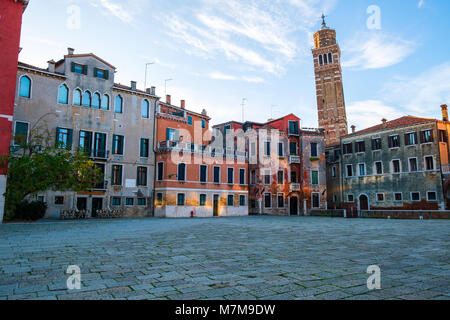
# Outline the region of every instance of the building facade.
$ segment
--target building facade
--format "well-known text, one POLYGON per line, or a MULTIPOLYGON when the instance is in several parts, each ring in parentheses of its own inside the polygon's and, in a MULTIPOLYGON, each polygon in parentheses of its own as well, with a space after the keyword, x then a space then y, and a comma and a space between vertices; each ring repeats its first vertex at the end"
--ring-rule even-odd
MULTIPOLYGON (((0 77, 0 156, 7 156, 9 153, 14 106, 15 94, 15 82, 17 74, 17 70, 22 20, 23 13, 28 4, 28 0, 4 0, 0 2, 0 43, 1 51, 0 68, 1 72, 0 77)), ((5 199, 4 194, 6 190, 6 178, 7 172, 6 167, 0 168, 0 224, 3 220, 5 199)))
POLYGON ((449 123, 444 116, 444 121, 407 116, 390 121, 385 120, 379 125, 359 131, 353 133, 341 138, 340 150, 342 154, 332 162, 329 160, 329 166, 335 174, 331 178, 337 182, 341 180, 341 185, 331 190, 331 204, 338 207, 345 208, 352 213, 368 210, 445 210, 448 206, 447 199, 449 164, 449 150, 448 143, 449 123))
POLYGON ((154 114, 158 98, 153 87, 143 91, 136 89, 136 82, 132 81, 129 87, 114 82, 116 68, 107 62, 93 54, 75 54, 73 49, 69 48, 66 56, 57 62, 49 61, 47 70, 19 62, 17 73, 16 105, 13 122, 12 146, 17 146, 20 138, 33 143, 34 136, 47 131, 50 135, 48 143, 68 148, 74 152, 81 151, 87 153, 104 174, 104 181, 88 192, 79 193, 71 192, 46 192, 39 195, 38 199, 47 203, 48 207, 47 218, 58 218, 61 210, 72 209, 89 210, 91 216, 95 217, 98 209, 123 209, 126 216, 147 216, 152 214, 155 162, 153 146, 154 140, 154 114))
POLYGON ((339 139, 347 134, 348 130, 344 94, 341 64, 340 62, 341 54, 339 46, 336 40, 336 31, 327 27, 323 15, 323 21, 321 29, 314 34, 314 48, 312 51, 314 62, 314 68, 316 88, 317 106, 318 112, 319 128, 324 129, 325 139, 325 143, 326 147, 339 143, 339 139))
POLYGON ((213 136, 209 126, 210 119, 204 109, 200 114, 186 109, 184 100, 179 107, 172 104, 171 97, 167 96, 165 102, 159 102, 156 114, 156 171, 155 194, 155 209, 154 213, 156 217, 187 217, 242 216, 248 215, 248 158, 245 150, 240 152, 235 146, 224 147, 222 136, 213 136))

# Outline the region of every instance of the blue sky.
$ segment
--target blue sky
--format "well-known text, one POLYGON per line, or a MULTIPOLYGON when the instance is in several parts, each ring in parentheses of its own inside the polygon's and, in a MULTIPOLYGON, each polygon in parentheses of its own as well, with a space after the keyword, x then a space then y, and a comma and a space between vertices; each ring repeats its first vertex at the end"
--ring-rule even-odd
POLYGON ((198 112, 206 108, 213 124, 242 118, 241 102, 246 97, 245 120, 265 121, 269 118, 294 113, 301 118, 303 127, 317 127, 317 118, 313 68, 311 52, 313 34, 320 26, 322 11, 327 15, 327 24, 336 30, 342 53, 344 88, 349 125, 355 125, 360 129, 380 122, 382 118, 392 119, 404 115, 411 115, 440 118, 440 104, 450 103, 450 44, 448 40, 450 1, 446 0, 229 0, 51 0, 42 1, 32 0, 24 15, 20 60, 43 68, 50 59, 59 60, 71 46, 79 53, 93 52, 117 67, 116 81, 127 85, 132 80, 138 81, 138 87, 144 88, 145 63, 156 62, 149 69, 147 86, 156 85, 158 95, 164 96, 164 80, 169 78, 167 93, 172 95, 172 102, 177 104, 184 98, 188 108, 198 112), (380 24, 369 28, 367 22, 374 14, 368 8, 374 5, 380 9, 380 24))

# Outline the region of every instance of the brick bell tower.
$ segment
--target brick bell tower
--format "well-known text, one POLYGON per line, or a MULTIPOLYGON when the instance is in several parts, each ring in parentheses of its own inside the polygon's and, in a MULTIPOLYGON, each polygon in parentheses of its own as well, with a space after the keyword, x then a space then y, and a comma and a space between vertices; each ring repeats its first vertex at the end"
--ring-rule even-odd
POLYGON ((348 129, 343 88, 342 75, 340 60, 341 53, 339 46, 336 41, 336 31, 328 27, 325 22, 325 16, 322 14, 322 26, 320 30, 314 34, 314 48, 312 51, 314 62, 314 66, 316 89, 319 127, 325 130, 325 145, 328 146, 338 144, 341 136, 347 135, 348 129))

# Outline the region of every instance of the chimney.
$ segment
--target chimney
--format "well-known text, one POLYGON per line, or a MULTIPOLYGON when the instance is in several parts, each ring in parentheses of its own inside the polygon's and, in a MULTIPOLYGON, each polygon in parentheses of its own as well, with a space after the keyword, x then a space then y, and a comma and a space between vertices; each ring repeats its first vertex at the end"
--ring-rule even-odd
POLYGON ((386 127, 387 119, 384 118, 381 120, 384 128, 386 127))
POLYGON ((354 125, 351 126, 352 132, 353 135, 356 131, 356 126, 354 125))
POLYGON ((166 103, 170 105, 171 105, 171 96, 170 95, 166 95, 166 103))
POLYGON ((136 91, 137 86, 137 82, 135 81, 131 81, 131 90, 136 91))
POLYGON ((146 88, 145 91, 147 94, 151 94, 151 88, 146 88))
POLYGON ((71 48, 66 49, 68 50, 68 55, 74 55, 74 53, 75 49, 71 48))
POLYGON ((156 89, 153 85, 151 88, 151 93, 152 95, 156 95, 156 89))
POLYGON ((185 109, 185 100, 181 100, 181 101, 180 105, 182 109, 185 109))
POLYGON ((202 115, 207 116, 207 112, 206 109, 203 109, 202 111, 202 115))
POLYGON ((56 72, 55 71, 55 67, 56 63, 53 59, 47 62, 48 64, 48 71, 52 73, 56 72))
POLYGON ((448 112, 448 110, 447 105, 443 104, 442 106, 441 104, 442 113, 442 117, 443 121, 449 121, 448 112))

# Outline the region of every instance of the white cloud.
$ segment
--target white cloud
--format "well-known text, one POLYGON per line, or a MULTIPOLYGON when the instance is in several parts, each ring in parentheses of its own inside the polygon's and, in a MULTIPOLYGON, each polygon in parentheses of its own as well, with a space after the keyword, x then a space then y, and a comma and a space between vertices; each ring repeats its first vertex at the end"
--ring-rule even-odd
POLYGON ((422 8, 424 6, 425 2, 424 0, 420 0, 418 3, 418 8, 422 8))
POLYGON ((342 63, 344 67, 351 67, 359 69, 376 69, 388 67, 399 63, 415 51, 416 44, 412 41, 404 40, 400 38, 377 32, 378 33, 359 33, 355 38, 344 44, 343 49, 345 55, 350 57, 342 63))
POLYGON ((247 76, 239 77, 231 75, 227 75, 219 72, 214 72, 209 74, 210 79, 219 80, 239 81, 243 81, 251 83, 263 83, 265 80, 259 77, 253 77, 247 76))
MULTIPOLYGON (((116 17, 125 23, 130 24, 135 21, 135 16, 141 12, 145 2, 144 0, 127 0, 125 4, 120 4, 115 1, 111 0, 100 0, 100 4, 103 8, 107 10, 108 13, 116 17)), ((90 4, 95 7, 99 7, 97 3, 91 2, 90 4)))
POLYGON ((385 118, 391 120, 398 118, 404 115, 395 108, 390 106, 385 105, 383 101, 377 100, 366 100, 364 101, 358 101, 352 102, 346 107, 347 111, 349 129, 351 125, 357 126, 356 131, 361 130, 381 123, 381 119, 385 118))

